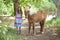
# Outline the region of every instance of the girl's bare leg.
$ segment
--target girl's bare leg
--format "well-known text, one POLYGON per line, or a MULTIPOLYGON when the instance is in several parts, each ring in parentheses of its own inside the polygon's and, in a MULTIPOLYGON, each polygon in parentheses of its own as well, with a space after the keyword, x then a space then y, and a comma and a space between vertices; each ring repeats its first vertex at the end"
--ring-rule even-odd
POLYGON ((16 28, 16 31, 18 35, 19 33, 19 28, 16 28))
POLYGON ((21 34, 21 27, 19 27, 19 34, 21 34))

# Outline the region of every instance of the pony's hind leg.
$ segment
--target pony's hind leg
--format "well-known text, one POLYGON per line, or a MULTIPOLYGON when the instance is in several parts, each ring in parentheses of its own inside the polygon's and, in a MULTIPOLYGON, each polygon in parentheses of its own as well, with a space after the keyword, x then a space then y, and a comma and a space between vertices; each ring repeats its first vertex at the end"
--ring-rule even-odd
POLYGON ((40 27, 40 33, 45 33, 43 32, 44 28, 44 25, 45 21, 44 20, 40 22, 41 29, 40 27))

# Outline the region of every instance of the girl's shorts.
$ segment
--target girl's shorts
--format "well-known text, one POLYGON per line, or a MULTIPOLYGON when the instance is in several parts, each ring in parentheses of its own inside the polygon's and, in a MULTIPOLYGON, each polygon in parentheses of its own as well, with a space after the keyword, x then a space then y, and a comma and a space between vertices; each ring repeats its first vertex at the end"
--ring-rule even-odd
POLYGON ((22 23, 16 23, 14 24, 15 28, 21 28, 22 27, 22 23))

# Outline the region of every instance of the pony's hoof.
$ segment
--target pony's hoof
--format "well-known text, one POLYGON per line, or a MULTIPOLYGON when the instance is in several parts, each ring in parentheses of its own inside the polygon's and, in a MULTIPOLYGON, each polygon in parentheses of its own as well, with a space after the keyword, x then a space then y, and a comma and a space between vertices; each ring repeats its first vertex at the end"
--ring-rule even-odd
POLYGON ((40 32, 40 34, 43 34, 45 32, 40 32))

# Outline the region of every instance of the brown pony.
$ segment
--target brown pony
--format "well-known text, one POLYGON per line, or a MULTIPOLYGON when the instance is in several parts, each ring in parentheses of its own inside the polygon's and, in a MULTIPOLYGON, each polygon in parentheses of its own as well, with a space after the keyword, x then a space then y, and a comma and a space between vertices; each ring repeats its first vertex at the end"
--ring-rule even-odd
POLYGON ((32 7, 29 7, 25 8, 25 13, 28 15, 26 15, 28 19, 29 27, 29 32, 30 34, 31 26, 33 27, 33 32, 34 34, 35 27, 35 23, 38 22, 39 22, 40 26, 41 26, 40 31, 42 34, 43 32, 44 26, 47 15, 47 10, 40 11, 34 12, 30 12, 30 8, 32 7))

